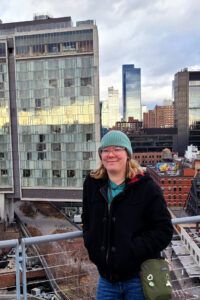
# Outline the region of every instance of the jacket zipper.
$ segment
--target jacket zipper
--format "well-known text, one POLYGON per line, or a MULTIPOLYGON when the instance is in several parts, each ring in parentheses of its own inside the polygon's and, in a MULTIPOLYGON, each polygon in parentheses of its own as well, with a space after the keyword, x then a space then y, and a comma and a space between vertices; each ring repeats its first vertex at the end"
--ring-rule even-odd
POLYGON ((109 254, 110 244, 110 210, 111 202, 109 206, 109 202, 108 204, 108 227, 107 240, 108 248, 107 246, 106 261, 107 265, 108 263, 109 254))
POLYGON ((110 204, 110 205, 109 205, 107 197, 104 192, 102 188, 101 187, 100 191, 103 196, 103 197, 106 202, 108 206, 108 215, 107 213, 108 219, 108 229, 107 238, 108 236, 107 240, 107 244, 108 248, 107 246, 106 259, 106 263, 108 264, 109 253, 110 247, 110 225, 111 227, 110 222, 111 224, 110 214, 111 206, 113 202, 114 198, 112 200, 110 204))
POLYGON ((107 235, 107 244, 106 259, 106 263, 108 264, 109 253, 110 243, 110 237, 109 239, 110 233, 110 209, 111 203, 109 206, 108 200, 103 190, 101 189, 100 188, 101 194, 102 194, 105 201, 106 201, 108 210, 106 211, 108 211, 107 215, 108 221, 108 232, 106 233, 107 235))

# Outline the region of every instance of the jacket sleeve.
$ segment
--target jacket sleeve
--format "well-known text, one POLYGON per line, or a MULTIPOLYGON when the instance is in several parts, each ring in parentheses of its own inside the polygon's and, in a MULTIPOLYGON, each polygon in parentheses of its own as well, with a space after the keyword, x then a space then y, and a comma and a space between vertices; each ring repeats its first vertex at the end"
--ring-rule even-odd
POLYGON ((87 189, 88 184, 87 182, 87 178, 86 178, 83 185, 83 198, 82 215, 83 232, 84 243, 85 242, 86 236, 89 229, 89 213, 88 196, 87 189))
POLYGON ((147 205, 144 215, 145 221, 144 219, 146 230, 142 234, 136 237, 132 238, 131 247, 135 257, 144 258, 144 259, 154 257, 154 255, 160 252, 167 247, 170 242, 172 238, 173 232, 173 226, 171 222, 171 217, 166 205, 166 203, 161 190, 155 183, 151 182, 146 189, 147 205))

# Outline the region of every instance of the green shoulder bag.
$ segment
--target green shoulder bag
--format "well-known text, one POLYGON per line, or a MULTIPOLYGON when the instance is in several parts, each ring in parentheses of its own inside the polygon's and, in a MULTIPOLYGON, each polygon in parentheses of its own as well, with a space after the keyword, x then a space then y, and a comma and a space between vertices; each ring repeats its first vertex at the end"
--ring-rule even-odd
POLYGON ((148 259, 142 263, 140 275, 144 293, 146 300, 170 300, 172 296, 172 285, 170 279, 170 273, 168 263, 165 259, 148 259))

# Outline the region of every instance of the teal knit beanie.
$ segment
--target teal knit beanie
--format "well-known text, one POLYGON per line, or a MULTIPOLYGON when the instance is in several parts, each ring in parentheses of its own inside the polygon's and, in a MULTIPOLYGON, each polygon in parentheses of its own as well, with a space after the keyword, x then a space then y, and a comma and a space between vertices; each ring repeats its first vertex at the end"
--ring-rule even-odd
POLYGON ((132 154, 132 150, 131 143, 127 135, 120 131, 115 130, 111 130, 102 137, 99 149, 98 150, 100 155, 101 150, 104 148, 112 146, 117 146, 126 148, 127 152, 130 158, 132 154))

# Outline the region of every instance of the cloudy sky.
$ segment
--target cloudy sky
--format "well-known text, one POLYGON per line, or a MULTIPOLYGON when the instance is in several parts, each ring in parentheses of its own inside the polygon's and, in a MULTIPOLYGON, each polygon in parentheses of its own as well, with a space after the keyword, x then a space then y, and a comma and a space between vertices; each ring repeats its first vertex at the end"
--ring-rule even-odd
POLYGON ((171 83, 175 73, 180 70, 186 67, 190 70, 200 70, 200 0, 194 0, 100 0, 0 0, 0 18, 4 23, 17 21, 32 20, 34 14, 48 14, 55 17, 71 16, 74 23, 79 20, 94 19, 98 27, 99 34, 100 56, 100 90, 101 100, 105 99, 108 87, 113 86, 119 90, 121 95, 121 68, 122 64, 133 64, 137 67, 141 67, 142 81, 142 103, 151 107, 155 104, 162 104, 163 99, 171 99, 172 95, 171 83))

